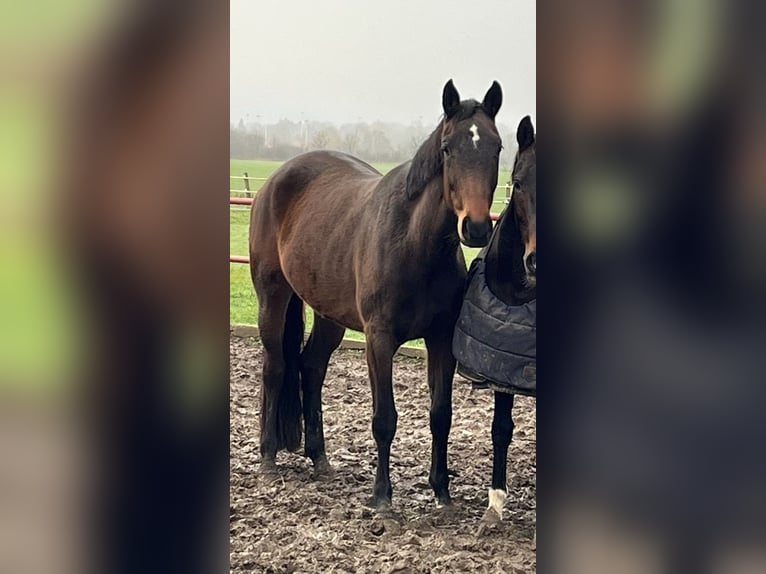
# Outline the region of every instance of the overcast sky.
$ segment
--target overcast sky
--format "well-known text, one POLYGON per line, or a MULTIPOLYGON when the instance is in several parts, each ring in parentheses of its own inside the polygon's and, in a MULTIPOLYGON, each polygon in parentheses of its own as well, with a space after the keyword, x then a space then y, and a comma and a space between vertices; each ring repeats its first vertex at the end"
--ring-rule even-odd
POLYGON ((378 1, 354 0, 231 0, 231 121, 249 116, 249 121, 276 121, 282 118, 344 122, 381 120, 408 123, 421 119, 425 125, 435 125, 441 112, 441 91, 446 80, 452 77, 462 97, 480 99, 496 78, 504 89, 504 104, 497 119, 514 127, 525 113, 535 116, 535 2, 531 0, 393 0, 378 1))

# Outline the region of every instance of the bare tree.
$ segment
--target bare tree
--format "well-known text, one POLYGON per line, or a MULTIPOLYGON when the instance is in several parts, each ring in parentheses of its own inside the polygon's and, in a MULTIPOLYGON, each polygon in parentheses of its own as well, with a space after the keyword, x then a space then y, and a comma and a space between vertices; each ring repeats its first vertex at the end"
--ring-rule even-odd
POLYGON ((343 151, 344 151, 350 154, 354 154, 356 152, 358 141, 357 133, 352 131, 346 134, 343 139, 343 151))
POLYGON ((330 139, 330 137, 327 130, 321 130, 315 133, 311 141, 311 149, 327 149, 330 139))

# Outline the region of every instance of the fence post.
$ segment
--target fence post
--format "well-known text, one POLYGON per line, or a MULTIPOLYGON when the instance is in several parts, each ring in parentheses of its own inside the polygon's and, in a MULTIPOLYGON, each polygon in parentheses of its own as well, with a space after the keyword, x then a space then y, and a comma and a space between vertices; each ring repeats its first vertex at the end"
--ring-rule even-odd
POLYGON ((248 197, 252 197, 251 191, 250 189, 250 185, 248 172, 244 172, 244 176, 245 196, 248 197))
POLYGON ((511 182, 510 180, 506 183, 505 187, 506 191, 506 198, 505 202, 506 204, 510 204, 511 200, 511 193, 512 189, 511 182))

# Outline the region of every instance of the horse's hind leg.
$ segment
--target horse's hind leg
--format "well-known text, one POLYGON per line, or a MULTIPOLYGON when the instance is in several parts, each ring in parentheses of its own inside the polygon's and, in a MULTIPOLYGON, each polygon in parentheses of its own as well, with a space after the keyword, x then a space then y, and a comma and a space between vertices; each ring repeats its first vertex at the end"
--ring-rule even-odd
POLYGON ((498 519, 502 518, 503 506, 506 498, 507 478, 507 455, 509 446, 511 442, 514 425, 512 418, 512 411, 514 398, 513 394, 496 391, 494 413, 492 427, 493 457, 493 465, 492 486, 489 491, 489 502, 488 513, 495 512, 498 519))
POLYGON ((270 472, 276 469, 276 453, 282 448, 296 450, 300 444, 300 407, 298 354, 302 335, 296 336, 294 331, 302 332, 302 303, 297 298, 281 273, 279 271, 266 274, 254 274, 254 280, 259 302, 258 324, 263 348, 263 376, 261 410, 261 429, 260 446, 263 471, 270 472), (286 325, 300 320, 300 325, 286 325), (287 341, 287 335, 296 340, 287 341))
POLYGON ((305 428, 305 454, 313 461, 315 478, 326 477, 332 475, 332 469, 326 457, 322 412, 322 389, 330 356, 339 345, 346 329, 333 322, 323 318, 314 313, 314 324, 311 334, 301 355, 300 365, 303 394, 303 413, 305 428))

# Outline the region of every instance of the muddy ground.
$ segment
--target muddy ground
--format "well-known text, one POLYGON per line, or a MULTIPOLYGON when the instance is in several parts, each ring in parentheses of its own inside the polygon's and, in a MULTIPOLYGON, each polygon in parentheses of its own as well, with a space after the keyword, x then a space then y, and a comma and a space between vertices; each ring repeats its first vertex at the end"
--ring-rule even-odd
POLYGON ((232 572, 297 573, 346 573, 535 572, 536 560, 533 539, 535 524, 535 400, 517 396, 514 411, 516 428, 509 454, 509 494, 502 523, 478 537, 476 533, 487 504, 487 489, 491 480, 492 452, 490 432, 493 399, 490 391, 476 390, 456 376, 448 463, 452 472, 451 489, 454 505, 445 509, 437 508, 428 481, 431 441, 428 418, 428 391, 423 360, 397 357, 394 368, 395 396, 399 417, 398 430, 392 446, 393 503, 396 520, 382 520, 366 503, 371 495, 377 454, 371 431, 371 397, 363 353, 339 349, 332 358, 323 395, 327 455, 337 474, 329 481, 312 481, 310 461, 297 454, 282 452, 278 456, 280 479, 270 482, 259 476, 259 421, 261 348, 257 340, 233 338, 231 344, 231 462, 230 555, 232 572))

